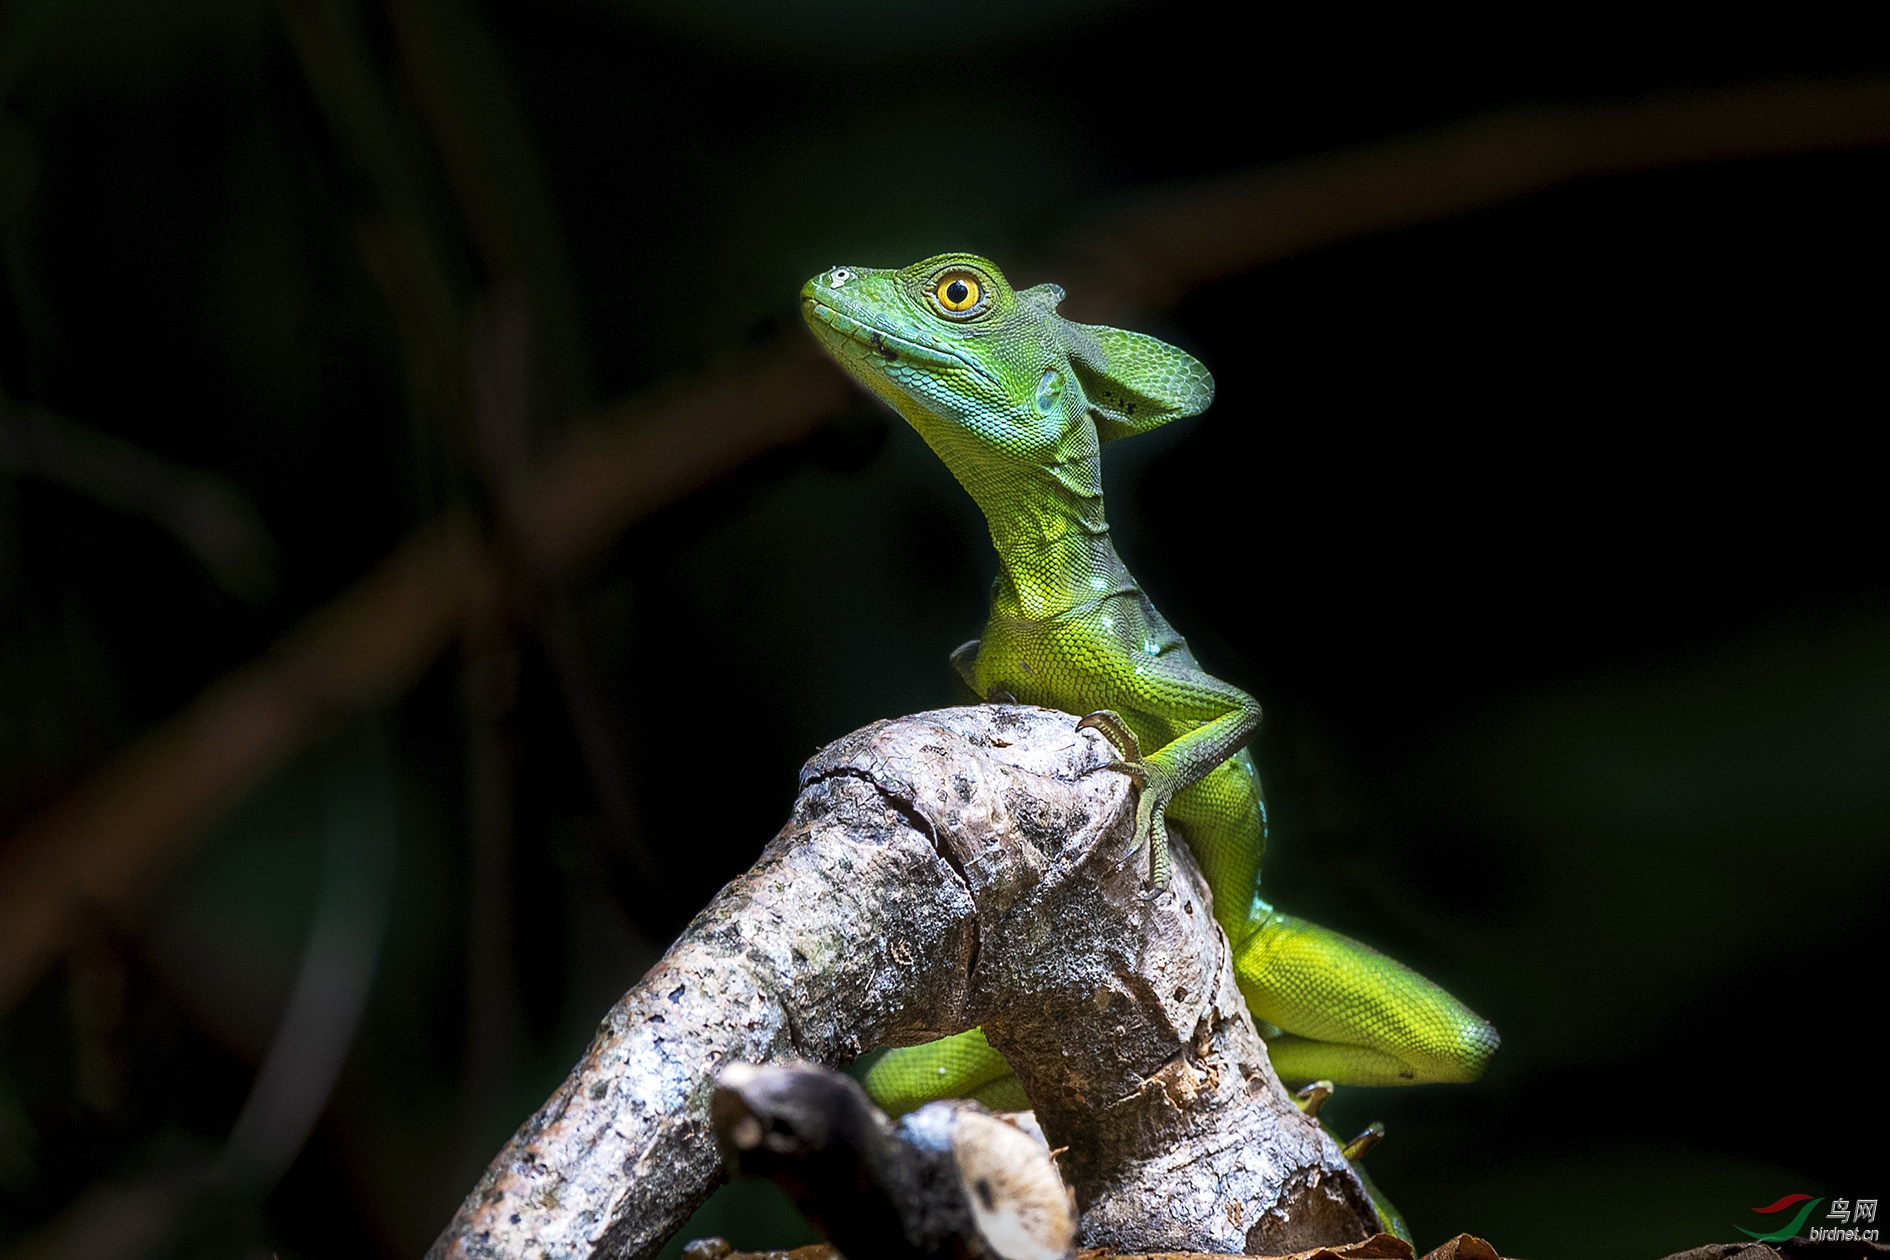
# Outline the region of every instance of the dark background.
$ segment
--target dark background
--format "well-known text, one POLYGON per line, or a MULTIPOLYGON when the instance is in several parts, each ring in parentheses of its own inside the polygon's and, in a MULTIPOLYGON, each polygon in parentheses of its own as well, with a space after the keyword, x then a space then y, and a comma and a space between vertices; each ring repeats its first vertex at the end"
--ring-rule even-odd
MULTIPOLYGON (((1505 1045, 1479 1085, 1339 1093, 1328 1112, 1342 1130, 1382 1117, 1391 1134, 1368 1165, 1427 1246, 1467 1229, 1520 1256, 1647 1257, 1725 1238, 1784 1193, 1873 1198, 1885 1193, 1882 927, 1890 819, 1890 620, 1880 456, 1890 154, 1872 150, 1735 162, 1576 183, 1472 214, 1338 244, 1213 284, 1137 325, 1199 353, 1220 385, 1208 415, 1108 451, 1112 518, 1129 565, 1208 666, 1266 704, 1256 750, 1275 818, 1269 897, 1410 962, 1496 1022, 1505 1045)), ((130 911, 108 915, 0 1021, 0 1245, 24 1247, 111 1187, 151 1187, 218 1155, 282 1016, 335 851, 333 819, 363 809, 386 821, 395 871, 371 997, 319 1127, 279 1181, 248 1194, 178 1195, 174 1220, 93 1255, 418 1255, 500 1142, 559 1082, 611 1001, 783 821, 808 754, 867 721, 953 701, 945 653, 978 630, 993 562, 976 513, 912 433, 864 400, 846 416, 636 524, 569 587, 576 646, 625 805, 613 821, 582 762, 566 682, 527 616, 443 659, 399 700, 332 726, 130 911), (497 837, 501 896, 476 878, 475 836, 497 837), (623 854, 640 841, 657 855, 646 877, 623 854)), ((0 465, 0 825, 11 831, 358 578, 417 524, 455 504, 492 514, 475 458, 413 365, 366 229, 396 190, 431 237, 467 326, 494 285, 390 13, 378 5, 15 0, 0 48, 0 231, 5 231, 0 376, 6 395, 215 478, 253 512, 242 563, 220 573, 160 526, 70 482, 0 465), (384 147, 337 128, 288 32, 306 12, 351 16, 383 104, 384 147)), ((1818 15, 1661 26, 1582 8, 1511 29, 1306 11, 1227 24, 1204 9, 1052 0, 922 5, 439 1, 432 6, 488 135, 537 278, 533 445, 552 446, 580 412, 794 327, 800 281, 835 262, 891 267, 950 248, 1027 261, 1085 216, 1131 193, 1391 137, 1505 108, 1882 71, 1879 43, 1818 15)), ((766 1194, 737 1187, 692 1228, 759 1245, 803 1237, 766 1194)))

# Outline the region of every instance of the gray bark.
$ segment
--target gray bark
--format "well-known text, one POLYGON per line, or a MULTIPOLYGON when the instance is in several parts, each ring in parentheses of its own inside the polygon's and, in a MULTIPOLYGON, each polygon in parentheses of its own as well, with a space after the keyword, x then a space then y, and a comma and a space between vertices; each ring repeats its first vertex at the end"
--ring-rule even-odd
POLYGON ((981 1024, 1019 1073, 1078 1198, 1085 1244, 1128 1250, 1273 1251, 1360 1238, 1372 1232, 1370 1203, 1334 1145, 1284 1094, 1233 981, 1229 952, 1197 869, 1179 844, 1171 887, 1152 898, 1141 889, 1148 854, 1132 851, 1134 793, 1122 774, 1097 771, 1115 751, 1067 715, 1025 706, 973 706, 876 723, 825 748, 807 765, 791 818, 751 870, 724 888, 658 964, 613 1009, 567 1081, 498 1155, 429 1253, 433 1258, 650 1256, 722 1178, 706 1115, 713 1074, 729 1062, 799 1058, 840 1066, 879 1043, 912 1044, 981 1024))

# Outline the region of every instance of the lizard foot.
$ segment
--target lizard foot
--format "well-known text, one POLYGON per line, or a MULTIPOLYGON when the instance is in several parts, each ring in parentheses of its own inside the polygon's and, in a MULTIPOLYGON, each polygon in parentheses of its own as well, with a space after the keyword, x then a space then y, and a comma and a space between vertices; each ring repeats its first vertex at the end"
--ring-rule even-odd
POLYGON ((1145 899, 1151 899, 1167 889, 1172 874, 1165 817, 1166 808, 1174 790, 1157 767, 1150 765, 1143 756, 1139 740, 1119 714, 1108 710, 1100 710, 1087 715, 1078 721, 1078 729, 1096 729, 1122 754, 1118 759, 1086 770, 1084 774, 1105 770, 1121 773, 1134 782, 1139 791, 1134 838, 1131 851, 1139 851, 1145 843, 1149 850, 1150 872, 1145 899))

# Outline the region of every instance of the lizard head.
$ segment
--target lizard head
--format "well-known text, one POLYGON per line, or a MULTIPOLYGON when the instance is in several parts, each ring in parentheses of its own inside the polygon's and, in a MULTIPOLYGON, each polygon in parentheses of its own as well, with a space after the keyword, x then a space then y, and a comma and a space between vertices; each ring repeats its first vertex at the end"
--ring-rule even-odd
POLYGON ((1052 283, 1015 291, 995 265, 974 254, 941 254, 898 270, 836 267, 808 281, 801 291, 803 315, 819 341, 847 371, 901 413, 936 448, 956 431, 978 439, 982 448, 1038 465, 1069 459, 1073 442, 1094 449, 1091 431, 1106 441, 1202 411, 1212 399, 1213 383, 1205 367, 1186 353, 1142 334, 1066 321, 1055 312, 1064 290, 1052 283))

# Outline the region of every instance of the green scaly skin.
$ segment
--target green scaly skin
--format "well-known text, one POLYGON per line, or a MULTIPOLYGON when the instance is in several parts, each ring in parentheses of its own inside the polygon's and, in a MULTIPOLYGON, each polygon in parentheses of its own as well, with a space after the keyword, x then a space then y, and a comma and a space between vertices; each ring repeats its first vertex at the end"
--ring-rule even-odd
MULTIPOLYGON (((1167 884, 1169 824, 1185 838, 1210 885, 1217 919, 1234 947, 1236 976, 1283 1080, 1385 1085, 1474 1080, 1498 1045, 1495 1029, 1444 991, 1395 961, 1347 937, 1273 909, 1257 893, 1267 831, 1264 797, 1246 744, 1261 720, 1255 699, 1204 671, 1118 559, 1105 521, 1100 478, 1100 445, 1206 409, 1213 379, 1192 356, 1140 333, 1068 322, 1055 313, 1064 291, 1051 284, 1015 292, 990 261, 951 253, 898 270, 835 268, 807 282, 801 293, 805 321, 841 366, 905 417, 983 510, 1001 564, 984 636, 953 653, 953 665, 978 697, 1058 708, 1103 731, 1122 753, 1112 767, 1140 785, 1135 842, 1148 845, 1152 887, 1167 884)), ((885 1055, 866 1076, 869 1092, 890 1112, 953 1095, 1022 1102, 1022 1093, 1001 1057, 976 1031, 885 1055)), ((1229 553, 1228 582, 1250 583, 1244 564, 1229 553)))

